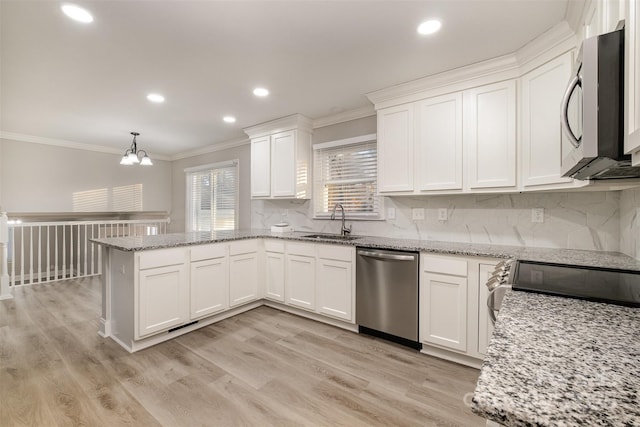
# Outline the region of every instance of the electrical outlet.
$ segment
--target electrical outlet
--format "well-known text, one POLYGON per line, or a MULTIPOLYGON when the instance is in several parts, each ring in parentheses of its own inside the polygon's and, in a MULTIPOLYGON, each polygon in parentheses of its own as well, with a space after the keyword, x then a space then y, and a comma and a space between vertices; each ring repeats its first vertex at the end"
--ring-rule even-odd
POLYGON ((531 222, 534 223, 544 223, 544 208, 533 208, 531 212, 531 222))
POLYGON ((425 218, 425 212, 424 208, 412 208, 412 219, 415 220, 424 220, 425 218))
POLYGON ((387 208, 387 219, 396 219, 396 209, 394 208, 387 208))
POLYGON ((438 220, 443 221, 447 221, 448 219, 448 210, 445 208, 439 208, 438 211, 438 220))

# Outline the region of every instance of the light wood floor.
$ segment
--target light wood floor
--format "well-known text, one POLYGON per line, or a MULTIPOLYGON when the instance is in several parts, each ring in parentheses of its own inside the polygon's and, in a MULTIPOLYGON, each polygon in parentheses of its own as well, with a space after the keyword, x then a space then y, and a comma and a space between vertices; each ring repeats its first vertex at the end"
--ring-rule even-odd
POLYGON ((22 287, 15 290, 13 300, 0 301, 0 426, 121 426, 426 426, 435 425, 484 426, 484 421, 471 413, 462 399, 474 389, 479 371, 423 355, 410 349, 301 318, 266 307, 259 308, 134 354, 129 354, 114 342, 97 336, 100 303, 99 280, 94 278, 22 287))

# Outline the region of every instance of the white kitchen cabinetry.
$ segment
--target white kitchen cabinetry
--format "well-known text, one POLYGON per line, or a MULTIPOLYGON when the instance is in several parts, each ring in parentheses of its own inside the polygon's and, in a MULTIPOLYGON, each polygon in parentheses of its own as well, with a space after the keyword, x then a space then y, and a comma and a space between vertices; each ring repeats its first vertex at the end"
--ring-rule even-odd
POLYGON ((181 324, 189 319, 189 281, 184 248, 176 249, 167 249, 144 252, 138 255, 138 280, 135 301, 137 316, 137 326, 134 337, 139 338, 162 331, 181 324))
POLYGON ((228 246, 224 244, 197 245, 190 249, 190 319, 197 319, 220 312, 228 308, 229 304, 229 267, 228 246))
POLYGON ((416 102, 416 156, 417 163, 415 167, 417 178, 417 189, 421 191, 436 190, 462 190, 463 180, 462 109, 462 93, 459 92, 416 102))
POLYGON ((572 54, 568 52, 561 56, 543 65, 524 75, 521 79, 520 120, 520 135, 522 167, 521 175, 523 187, 531 187, 552 184, 571 184, 573 180, 561 176, 561 159, 572 148, 570 142, 562 139, 562 133, 559 119, 563 94, 569 80, 572 68, 572 54))
POLYGON ((307 199, 311 197, 311 120, 298 114, 244 129, 251 139, 251 197, 258 198, 307 199))
POLYGON ((419 326, 420 341, 463 352, 467 350, 467 260, 434 255, 423 255, 421 260, 419 326))
POLYGON ((285 287, 286 303, 290 305, 312 311, 315 310, 316 274, 315 272, 316 264, 315 248, 313 244, 287 244, 286 269, 286 278, 285 287))
POLYGON ((467 151, 469 170, 469 178, 467 184, 470 189, 501 188, 511 188, 516 186, 516 85, 514 80, 505 81, 464 91, 464 133, 463 138, 467 151))
POLYGON ((378 112, 378 192, 383 193, 414 191, 414 170, 414 108, 413 104, 407 104, 384 109, 378 112))
POLYGON ((626 87, 625 93, 626 99, 626 125, 625 152, 632 155, 632 164, 635 166, 640 166, 640 1, 636 0, 626 0, 625 42, 626 44, 625 59, 626 77, 625 81, 626 87))
POLYGON ((486 302, 489 294, 489 290, 486 286, 486 283, 493 272, 495 268, 495 264, 479 263, 478 306, 478 353, 485 356, 491 336, 493 332, 493 325, 489 316, 489 310, 486 302))
POLYGON ((265 136, 251 139, 251 197, 269 197, 271 193, 271 140, 270 136, 265 136))
POLYGON ((281 241, 269 240, 265 240, 265 298, 280 302, 284 302, 285 284, 285 243, 281 241))
POLYGON ((243 240, 231 242, 229 246, 229 281, 230 307, 233 307, 260 299, 260 282, 258 248, 258 240, 252 240, 243 240))
POLYGON ((336 245, 317 245, 317 278, 316 282, 317 294, 317 312, 350 322, 354 321, 354 277, 355 247, 344 247, 336 245))

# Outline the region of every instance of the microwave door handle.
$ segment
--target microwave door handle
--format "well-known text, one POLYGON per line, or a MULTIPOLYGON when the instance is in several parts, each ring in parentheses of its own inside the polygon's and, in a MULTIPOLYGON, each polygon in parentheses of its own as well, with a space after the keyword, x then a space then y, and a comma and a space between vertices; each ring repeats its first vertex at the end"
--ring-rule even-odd
POLYGON ((577 149, 580 145, 580 139, 577 138, 571 129, 568 118, 568 111, 569 103, 571 96, 573 92, 577 86, 581 86, 581 79, 579 75, 575 75, 570 82, 565 93, 562 101, 561 116, 561 121, 562 129, 572 145, 577 149))

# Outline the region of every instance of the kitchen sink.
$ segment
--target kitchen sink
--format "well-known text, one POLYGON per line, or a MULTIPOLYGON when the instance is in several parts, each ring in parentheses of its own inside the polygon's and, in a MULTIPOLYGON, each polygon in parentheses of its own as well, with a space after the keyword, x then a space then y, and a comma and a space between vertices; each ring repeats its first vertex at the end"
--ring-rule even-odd
POLYGON ((322 239, 342 241, 349 241, 361 238, 358 236, 347 236, 349 235, 344 236, 335 234, 309 234, 311 235, 307 235, 301 236, 305 238, 317 239, 321 240, 322 239))

